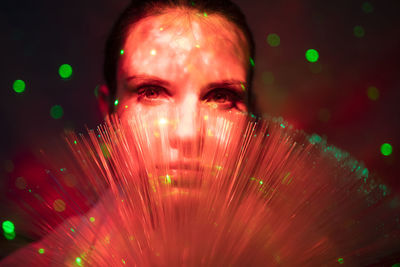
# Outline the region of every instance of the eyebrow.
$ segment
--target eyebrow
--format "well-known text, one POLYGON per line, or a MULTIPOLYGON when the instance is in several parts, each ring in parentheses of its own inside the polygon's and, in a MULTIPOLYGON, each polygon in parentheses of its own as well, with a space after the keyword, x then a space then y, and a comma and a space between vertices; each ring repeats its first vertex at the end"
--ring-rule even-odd
POLYGON ((170 86, 170 83, 167 81, 152 75, 140 74, 142 75, 137 75, 129 76, 127 79, 128 82, 132 80, 137 80, 141 82, 144 82, 162 86, 170 86))
MULTIPOLYGON (((203 95, 207 94, 210 89, 222 88, 227 87, 236 91, 236 92, 240 97, 245 98, 247 87, 247 83, 239 80, 233 79, 226 79, 222 80, 210 83, 200 89, 201 95, 203 95), (244 87, 245 89, 242 88, 244 87)), ((133 80, 142 82, 149 83, 161 86, 169 86, 172 84, 171 83, 156 76, 144 74, 141 74, 137 75, 128 76, 127 81, 129 81, 133 80)))
POLYGON ((206 88, 210 88, 221 87, 237 86, 241 88, 242 88, 242 84, 246 89, 246 83, 242 81, 233 79, 229 80, 223 80, 215 82, 213 82, 207 85, 206 88))
POLYGON ((221 88, 225 88, 227 87, 236 91, 237 94, 244 99, 246 95, 247 86, 246 82, 245 82, 238 80, 232 79, 228 79, 230 80, 223 80, 215 82, 213 82, 204 87, 202 90, 206 94, 209 89, 221 88), (245 89, 242 88, 244 87, 245 89))

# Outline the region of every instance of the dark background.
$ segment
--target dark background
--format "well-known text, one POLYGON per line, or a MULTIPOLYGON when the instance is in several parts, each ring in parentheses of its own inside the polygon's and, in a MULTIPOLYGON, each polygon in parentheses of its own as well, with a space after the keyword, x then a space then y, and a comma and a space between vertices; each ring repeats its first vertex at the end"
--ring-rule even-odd
MULTIPOLYGON (((258 103, 263 112, 281 116, 296 127, 328 137, 328 142, 348 151, 363 162, 395 190, 399 190, 399 163, 400 127, 399 123, 400 77, 400 2, 395 0, 351 0, 311 0, 307 1, 291 0, 251 1, 237 0, 238 5, 244 10, 255 36, 257 46, 255 88, 258 103), (312 48, 317 49, 320 57, 317 63, 309 63, 305 57, 306 50, 312 48), (276 32, 280 37, 280 45, 274 48, 267 43, 267 35, 276 32), (380 152, 380 146, 384 143, 391 143, 394 152, 389 156, 383 156, 380 152), (372 86, 379 90, 379 98, 375 100, 368 99, 367 90, 372 86), (353 33, 356 26, 364 28, 364 36, 358 37, 353 33)), ((128 0, 107 1, 103 0, 91 1, 72 0, 68 1, 50 1, 2 0, 0 15, 1 43, 0 116, 1 120, 0 145, 0 221, 11 220, 15 223, 17 237, 10 241, 0 236, 1 257, 36 237, 18 231, 30 223, 11 200, 9 187, 15 186, 15 178, 24 175, 26 180, 34 179, 34 155, 41 145, 51 139, 58 138, 65 128, 83 131, 86 124, 91 129, 102 121, 96 102, 95 89, 102 81, 103 48, 107 34, 117 16, 127 4, 128 0), (59 65, 69 63, 74 70, 71 79, 63 80, 58 74, 59 65), (17 78, 26 81, 26 91, 20 95, 13 91, 12 85, 17 78), (50 107, 61 104, 65 113, 61 119, 53 119, 50 115, 50 107)))

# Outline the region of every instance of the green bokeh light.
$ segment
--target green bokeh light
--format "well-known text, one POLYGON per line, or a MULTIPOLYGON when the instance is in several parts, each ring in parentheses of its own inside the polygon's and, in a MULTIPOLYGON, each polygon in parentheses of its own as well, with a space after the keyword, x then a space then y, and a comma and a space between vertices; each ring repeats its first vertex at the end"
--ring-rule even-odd
POLYGON ((272 33, 267 36, 267 40, 268 44, 272 47, 278 47, 280 44, 280 39, 279 35, 275 34, 276 33, 272 33))
POLYGON ((96 98, 98 98, 100 86, 98 85, 97 85, 94 90, 94 94, 96 98))
POLYGON ((362 5, 362 10, 367 14, 372 13, 374 9, 371 3, 369 2, 364 2, 362 5))
POLYGON ((90 217, 89 221, 90 219, 90 222, 95 222, 95 218, 94 217, 90 217))
POLYGON ((306 59, 310 62, 317 62, 319 58, 319 54, 317 50, 313 49, 308 49, 305 54, 306 59))
POLYGON ((117 99, 114 101, 114 105, 117 106, 119 104, 119 100, 117 99))
POLYGON ((108 146, 106 145, 108 144, 102 143, 101 143, 100 147, 102 151, 103 155, 105 158, 109 158, 110 156, 110 150, 108 146))
POLYGON ((59 74, 61 78, 65 79, 69 79, 72 75, 73 71, 71 65, 67 64, 62 64, 59 68, 59 74))
POLYGON ((16 236, 16 233, 14 232, 10 233, 4 233, 4 237, 8 240, 14 240, 16 236))
POLYGON ((338 258, 337 261, 339 264, 343 264, 344 263, 344 259, 342 258, 338 258))
POLYGON ((17 93, 23 93, 25 91, 26 85, 24 81, 22 80, 15 80, 13 84, 13 90, 17 93))
POLYGON ((44 254, 45 253, 45 249, 44 248, 40 248, 39 250, 38 248, 38 253, 40 254, 44 254))
POLYGON ((82 259, 80 257, 76 257, 75 261, 78 266, 82 266, 82 259))
POLYGON ((249 58, 251 66, 254 67, 255 65, 255 64, 254 60, 250 57, 250 60, 249 58))
POLYGON ((63 115, 64 114, 63 109, 60 105, 53 105, 55 106, 51 107, 50 112, 51 117, 55 119, 60 119, 63 115))
POLYGON ((322 139, 319 135, 315 134, 312 134, 309 138, 309 142, 312 144, 316 144, 321 143, 322 139))
POLYGON ((167 174, 165 177, 165 183, 167 184, 171 184, 172 180, 171 182, 171 178, 170 175, 167 174))
POLYGON ((2 226, 3 231, 8 234, 10 234, 14 232, 15 231, 15 227, 13 223, 14 222, 12 222, 8 220, 7 221, 3 221, 2 226))
POLYGON ((122 55, 124 54, 124 50, 122 48, 120 51, 121 56, 122 55))
POLYGON ((365 31, 363 27, 361 26, 355 26, 353 30, 355 36, 359 38, 360 38, 364 37, 365 33, 365 31))
POLYGON ((378 99, 380 95, 379 91, 376 87, 372 86, 370 86, 369 88, 368 86, 367 92, 368 98, 372 100, 376 100, 378 99))
POLYGON ((382 155, 386 156, 390 156, 392 153, 392 147, 389 143, 385 143, 381 145, 381 151, 382 155))

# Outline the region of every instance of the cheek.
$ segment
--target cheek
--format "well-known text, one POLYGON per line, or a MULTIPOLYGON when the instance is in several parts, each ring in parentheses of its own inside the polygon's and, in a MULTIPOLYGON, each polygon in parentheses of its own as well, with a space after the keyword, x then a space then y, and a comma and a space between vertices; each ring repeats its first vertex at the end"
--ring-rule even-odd
POLYGON ((155 105, 149 105, 138 103, 134 97, 129 98, 125 97, 120 100, 117 108, 116 112, 120 118, 124 121, 128 121, 135 118, 141 117, 156 116, 160 116, 170 114, 172 109, 171 105, 167 104, 155 105))

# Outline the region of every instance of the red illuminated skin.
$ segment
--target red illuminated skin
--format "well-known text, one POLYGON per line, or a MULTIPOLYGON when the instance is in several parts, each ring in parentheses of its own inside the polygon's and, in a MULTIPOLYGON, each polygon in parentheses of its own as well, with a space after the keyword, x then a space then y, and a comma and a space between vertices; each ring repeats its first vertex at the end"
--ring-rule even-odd
POLYGON ((197 137, 194 123, 200 108, 216 108, 222 112, 232 110, 247 111, 245 104, 246 75, 249 63, 249 56, 248 45, 242 32, 235 25, 219 15, 214 14, 206 16, 193 10, 177 9, 167 9, 162 15, 151 16, 141 20, 133 26, 128 33, 126 41, 123 47, 124 52, 120 59, 117 74, 117 97, 118 101, 117 112, 123 120, 128 120, 133 116, 139 114, 147 115, 153 113, 169 114, 173 110, 177 112, 179 121, 170 135, 171 158, 172 162, 182 155, 177 149, 177 141, 189 141, 197 137))

